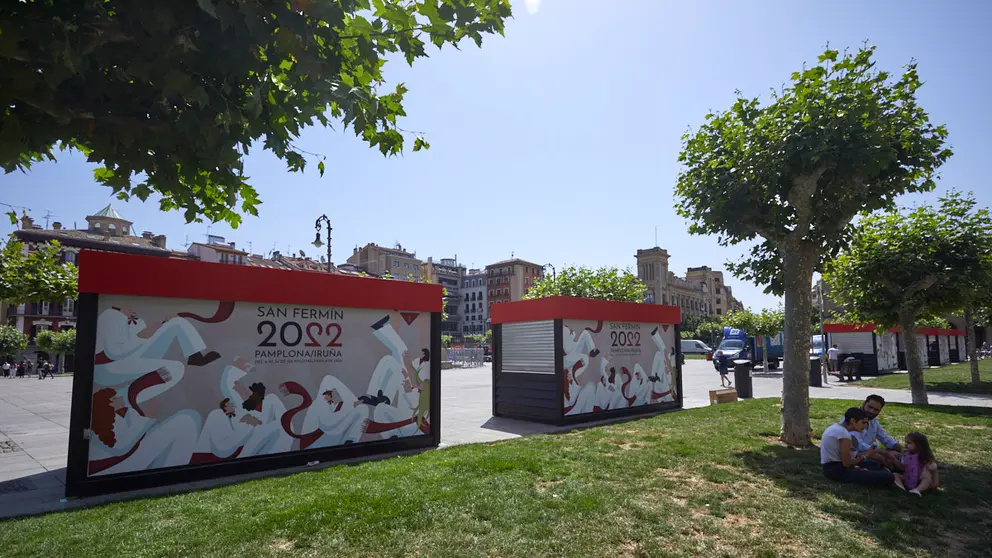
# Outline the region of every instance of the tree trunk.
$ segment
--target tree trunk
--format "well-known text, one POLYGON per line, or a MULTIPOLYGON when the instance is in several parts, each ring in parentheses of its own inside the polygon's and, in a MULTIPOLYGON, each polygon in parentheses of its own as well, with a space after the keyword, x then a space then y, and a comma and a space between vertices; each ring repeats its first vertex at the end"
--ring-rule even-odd
POLYGON ((763 371, 766 375, 769 371, 768 362, 768 352, 769 348, 768 346, 767 339, 763 335, 762 339, 763 349, 763 371))
POLYGON ((970 363, 970 371, 972 384, 977 386, 981 384, 977 352, 977 341, 975 333, 975 326, 971 308, 965 308, 964 315, 967 340, 966 345, 966 349, 968 353, 968 359, 970 363))
POLYGON ((811 428, 809 414, 809 350, 810 346, 809 325, 812 314, 811 280, 815 261, 812 255, 803 250, 796 250, 791 254, 783 254, 784 294, 784 315, 785 319, 784 342, 782 410, 782 423, 781 440, 790 445, 804 447, 812 445, 811 428))
POLYGON ((899 317, 905 343, 905 352, 913 404, 922 405, 928 404, 928 400, 926 390, 919 348, 915 326, 915 315, 906 315, 899 317))

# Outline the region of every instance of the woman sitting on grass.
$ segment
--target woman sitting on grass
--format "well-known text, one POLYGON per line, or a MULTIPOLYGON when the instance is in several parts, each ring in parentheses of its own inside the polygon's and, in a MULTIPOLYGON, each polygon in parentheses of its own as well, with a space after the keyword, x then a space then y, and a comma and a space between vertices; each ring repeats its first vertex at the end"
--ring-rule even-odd
POLYGON ((923 492, 939 489, 939 475, 936 462, 927 437, 920 432, 910 432, 905 439, 905 451, 902 460, 905 473, 895 475, 895 484, 900 488, 921 497, 923 492))
POLYGON ((894 477, 890 471, 880 467, 867 468, 864 455, 858 455, 856 451, 858 444, 852 437, 852 432, 863 432, 867 426, 869 421, 866 412, 859 408, 848 408, 842 423, 832 425, 825 430, 821 438, 821 463, 825 477, 835 481, 866 485, 886 486, 893 483, 894 477))

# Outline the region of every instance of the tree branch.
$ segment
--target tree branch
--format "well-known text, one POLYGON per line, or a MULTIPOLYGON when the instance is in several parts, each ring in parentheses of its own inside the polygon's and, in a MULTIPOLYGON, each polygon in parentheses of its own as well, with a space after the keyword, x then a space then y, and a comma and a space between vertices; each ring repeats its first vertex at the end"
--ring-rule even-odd
POLYGON ((816 191, 819 179, 827 169, 824 164, 813 169, 810 173, 793 177, 793 184, 788 195, 788 201, 796 213, 796 227, 790 232, 800 239, 804 237, 810 232, 812 221, 814 215, 813 210, 812 198, 816 191))

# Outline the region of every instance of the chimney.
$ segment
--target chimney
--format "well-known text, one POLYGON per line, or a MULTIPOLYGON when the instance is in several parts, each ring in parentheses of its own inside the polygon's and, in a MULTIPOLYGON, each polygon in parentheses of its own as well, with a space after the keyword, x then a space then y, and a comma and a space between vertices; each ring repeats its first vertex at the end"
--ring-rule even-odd
POLYGON ((25 213, 27 212, 22 212, 21 223, 23 230, 29 230, 33 228, 33 220, 25 213))
POLYGON ((152 232, 148 231, 143 231, 141 235, 142 238, 146 239, 151 240, 154 238, 154 234, 152 232))
POLYGON ((62 228, 62 223, 57 221, 53 223, 53 230, 61 230, 62 228))
POLYGON ((272 254, 272 259, 274 260, 278 260, 281 256, 281 255, 280 251, 273 251, 272 254))
POLYGON ((166 248, 166 235, 157 235, 152 238, 152 244, 156 247, 164 249, 166 248))
POLYGON ((235 247, 235 242, 230 242, 229 244, 230 248, 235 248, 236 246, 235 247))

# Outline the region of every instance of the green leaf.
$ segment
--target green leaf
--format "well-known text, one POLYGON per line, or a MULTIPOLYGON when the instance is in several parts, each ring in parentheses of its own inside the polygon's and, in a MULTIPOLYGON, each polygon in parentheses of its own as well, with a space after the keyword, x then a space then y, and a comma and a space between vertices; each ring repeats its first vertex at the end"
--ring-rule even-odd
POLYGON ((199 7, 204 11, 213 17, 217 19, 217 14, 215 10, 214 2, 211 0, 197 0, 199 7))
POLYGON ((325 164, 323 160, 317 163, 319 174, 322 178, 323 177, 325 170, 325 164))
POLYGON ((413 148, 413 152, 417 152, 423 149, 430 149, 430 144, 422 137, 418 136, 415 140, 413 148))

